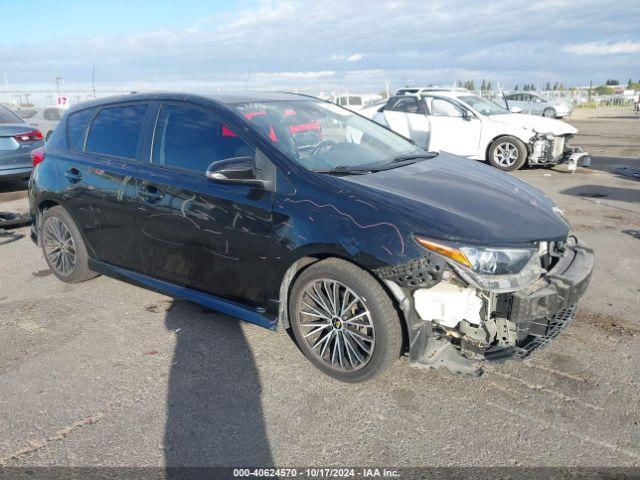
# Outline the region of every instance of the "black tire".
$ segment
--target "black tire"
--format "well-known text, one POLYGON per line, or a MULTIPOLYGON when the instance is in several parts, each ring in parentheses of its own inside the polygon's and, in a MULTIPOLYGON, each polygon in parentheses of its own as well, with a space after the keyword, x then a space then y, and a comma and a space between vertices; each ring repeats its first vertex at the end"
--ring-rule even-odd
POLYGON ((548 107, 544 109, 543 114, 544 117, 552 118, 556 118, 557 117, 556 110, 552 107, 548 107))
MULTIPOLYGON (((385 371, 400 356, 402 344, 402 331, 399 317, 389 296, 378 281, 369 273, 353 264, 341 259, 331 258, 313 264, 303 271, 294 283, 289 299, 289 316, 293 334, 301 351, 315 366, 328 375, 341 381, 355 383, 369 380, 385 371), (307 288, 327 278, 336 284, 349 289, 360 301, 351 310, 345 311, 344 322, 336 328, 336 319, 325 326, 328 330, 317 337, 311 336, 308 341, 303 332, 303 328, 316 328, 302 325, 309 314, 302 314, 304 302, 309 301, 307 288), (329 358, 325 360, 315 352, 310 343, 321 339, 323 335, 329 336, 327 354, 329 358), (352 332, 370 334, 374 339, 373 346, 368 352, 359 348, 364 342, 358 344, 352 332), (355 313, 360 306, 365 310, 367 321, 371 326, 355 327, 355 313), (337 343, 344 353, 335 366, 329 363, 337 343), (337 338, 333 338, 333 351, 331 347, 332 339, 328 332, 342 339, 342 345, 337 338), (363 356, 361 365, 357 365, 359 358, 353 347, 363 356), (343 357, 346 368, 341 367, 343 357)), ((321 322, 326 321, 318 317, 317 321, 321 322)), ((347 304, 352 298, 347 296, 347 304)), ((319 346, 317 352, 322 353, 319 346)))
POLYGON ((40 228, 41 244, 44 256, 50 268, 59 279, 67 283, 79 283, 93 278, 99 275, 95 272, 91 271, 88 266, 88 254, 82 237, 74 221, 65 209, 59 205, 46 210, 42 216, 40 228), (56 222, 60 222, 67 229, 70 238, 67 243, 68 245, 67 251, 73 251, 74 262, 65 262, 62 266, 55 262, 55 256, 46 252, 51 245, 48 241, 49 238, 53 239, 47 229, 60 225, 56 222))
POLYGON ((503 171, 510 171, 520 169, 526 162, 528 154, 526 145, 518 138, 511 136, 502 136, 493 141, 488 150, 488 160, 491 165, 503 171))

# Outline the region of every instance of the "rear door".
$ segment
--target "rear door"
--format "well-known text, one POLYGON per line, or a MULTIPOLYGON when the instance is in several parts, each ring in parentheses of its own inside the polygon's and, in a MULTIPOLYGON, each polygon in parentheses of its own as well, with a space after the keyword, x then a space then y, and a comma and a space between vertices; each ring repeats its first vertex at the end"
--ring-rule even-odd
POLYGON ((465 117, 465 108, 448 98, 425 96, 431 129, 430 149, 447 152, 462 156, 470 157, 477 156, 481 132, 481 121, 471 113, 465 117))
POLYGON ((429 121, 426 116, 426 111, 424 101, 417 97, 409 97, 391 98, 383 110, 375 115, 384 117, 384 122, 380 121, 380 123, 385 123, 394 131, 414 141, 420 146, 428 150, 429 146, 430 128, 429 121))
POLYGON ((95 259, 110 264, 140 271, 142 267, 139 242, 139 231, 135 223, 135 175, 140 161, 146 122, 150 113, 150 104, 142 101, 124 104, 111 105, 75 112, 68 117, 67 129, 70 154, 59 162, 60 174, 64 176, 66 187, 63 194, 66 206, 77 223, 95 259))
POLYGON ((188 103, 168 102, 162 104, 157 117, 152 149, 151 162, 142 164, 137 174, 137 216, 141 233, 141 246, 144 270, 147 275, 256 308, 265 307, 267 302, 273 196, 271 192, 250 185, 217 183, 208 179, 205 174, 208 166, 213 162, 239 156, 256 156, 256 151, 237 135, 212 111, 188 103))

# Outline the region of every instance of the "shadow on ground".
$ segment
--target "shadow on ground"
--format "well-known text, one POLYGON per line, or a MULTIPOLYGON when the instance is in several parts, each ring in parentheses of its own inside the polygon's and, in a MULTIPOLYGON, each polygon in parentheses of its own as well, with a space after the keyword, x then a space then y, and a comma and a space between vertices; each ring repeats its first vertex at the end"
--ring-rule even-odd
POLYGON ((619 174, 619 169, 626 167, 636 169, 640 169, 640 158, 618 157, 605 157, 593 156, 589 169, 601 171, 613 174, 620 178, 623 178, 636 181, 639 179, 619 174))
POLYGON ((28 180, 21 180, 17 181, 0 181, 0 193, 4 193, 21 192, 26 191, 28 187, 28 180))
POLYGON ((558 192, 565 195, 570 195, 584 198, 605 199, 630 203, 640 203, 640 188, 629 188, 615 187, 600 185, 583 185, 579 186, 573 187, 558 192))
POLYGON ((177 339, 174 356, 170 371, 167 405, 167 418, 164 442, 168 478, 183 478, 181 470, 170 467, 235 466, 252 466, 267 467, 273 464, 270 447, 265 429, 261 401, 261 386, 253 356, 238 321, 213 312, 209 312, 194 304, 174 299, 172 306, 166 313, 165 324, 167 329, 175 330, 177 339))

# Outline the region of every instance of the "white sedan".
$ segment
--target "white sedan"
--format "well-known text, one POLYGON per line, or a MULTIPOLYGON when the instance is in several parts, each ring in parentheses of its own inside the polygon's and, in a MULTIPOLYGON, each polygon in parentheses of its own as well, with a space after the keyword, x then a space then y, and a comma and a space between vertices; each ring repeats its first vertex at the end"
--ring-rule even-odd
POLYGON ((553 119, 510 112, 494 102, 464 90, 450 89, 421 89, 414 93, 393 96, 383 107, 376 109, 365 109, 360 113, 388 127, 432 151, 444 151, 469 158, 486 161, 495 167, 507 171, 518 169, 527 163, 531 165, 552 165, 571 159, 575 163, 587 154, 567 145, 567 140, 578 131, 568 123, 553 119))

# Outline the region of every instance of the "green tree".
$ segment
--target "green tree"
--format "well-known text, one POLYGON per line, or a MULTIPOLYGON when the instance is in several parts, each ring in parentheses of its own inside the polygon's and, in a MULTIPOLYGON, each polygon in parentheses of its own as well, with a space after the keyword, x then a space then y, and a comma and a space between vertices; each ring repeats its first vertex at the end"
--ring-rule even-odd
POLYGON ((600 85, 594 89, 594 92, 599 95, 608 95, 613 94, 614 89, 610 86, 604 85, 600 85))
POLYGON ((627 84, 627 85, 629 88, 632 84, 632 80, 630 77, 627 84))
POLYGON ((485 91, 486 89, 486 83, 484 79, 483 78, 480 89, 481 91, 485 91))
POLYGON ((551 86, 550 82, 547 82, 545 86, 545 91, 549 91, 551 90, 551 86))
POLYGON ((488 91, 492 91, 492 84, 490 80, 487 84, 486 89, 488 91))
POLYGON ((615 86, 619 85, 619 84, 618 80, 612 79, 607 79, 605 83, 606 86, 615 86))
POLYGON ((514 90, 514 91, 518 91, 519 88, 517 84, 516 83, 514 90))

